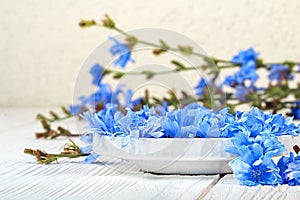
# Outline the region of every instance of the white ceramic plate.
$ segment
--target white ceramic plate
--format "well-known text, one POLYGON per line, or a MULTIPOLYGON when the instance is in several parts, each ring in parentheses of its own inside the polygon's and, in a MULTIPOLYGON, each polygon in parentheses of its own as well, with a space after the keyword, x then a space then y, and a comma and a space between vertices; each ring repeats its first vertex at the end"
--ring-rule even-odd
MULTIPOLYGON (((95 134, 93 142, 93 150, 100 155, 126 159, 136 164, 143 170, 148 172, 166 174, 215 174, 232 173, 232 171, 228 164, 234 157, 234 156, 224 151, 224 147, 228 145, 232 145, 231 138, 162 138, 158 139, 152 138, 140 138, 135 140, 131 140, 127 146, 121 149, 121 146, 123 141, 122 137, 111 138, 107 136, 102 136, 95 134)), ((295 144, 299 144, 299 137, 285 136, 281 136, 280 139, 285 145, 287 150, 292 152, 292 148, 295 144)))

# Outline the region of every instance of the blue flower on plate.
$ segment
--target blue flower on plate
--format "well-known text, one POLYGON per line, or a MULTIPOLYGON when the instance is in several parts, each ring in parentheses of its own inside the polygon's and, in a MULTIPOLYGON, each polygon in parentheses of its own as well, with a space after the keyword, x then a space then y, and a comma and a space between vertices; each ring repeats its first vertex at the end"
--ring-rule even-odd
POLYGON ((252 107, 250 113, 246 112, 243 113, 238 121, 239 124, 247 129, 250 133, 249 137, 254 137, 260 134, 263 130, 263 128, 265 124, 265 120, 263 111, 258 109, 259 108, 252 107))
POLYGON ((92 110, 87 111, 80 115, 81 117, 87 121, 89 125, 89 126, 85 128, 87 129, 87 133, 80 137, 81 141, 87 144, 88 145, 80 148, 80 149, 83 153, 90 154, 84 161, 84 163, 93 163, 99 156, 99 155, 93 152, 92 149, 93 138, 93 134, 97 134, 111 136, 111 137, 120 135, 124 135, 124 131, 119 127, 115 120, 115 118, 120 118, 124 116, 121 112, 117 110, 117 106, 113 105, 106 105, 106 108, 96 113, 92 110))
POLYGON ((163 136, 164 134, 163 124, 165 119, 157 116, 150 116, 146 122, 145 122, 144 126, 140 128, 141 134, 140 136, 142 137, 153 138, 159 138, 163 136))
POLYGON ((236 117, 238 118, 235 121, 229 122, 224 125, 228 131, 232 133, 242 132, 246 131, 250 133, 249 137, 255 137, 265 132, 278 136, 285 135, 291 135, 295 136, 299 135, 300 131, 300 127, 295 125, 292 120, 292 118, 285 118, 282 114, 278 114, 274 115, 270 113, 265 113, 261 110, 257 108, 252 107, 250 112, 238 112, 236 117))
POLYGON ((169 113, 169 109, 168 106, 169 108, 167 101, 164 100, 162 103, 162 105, 155 105, 155 108, 154 108, 156 112, 159 116, 165 116, 168 111, 169 113))
POLYGON ((134 62, 133 58, 132 60, 131 57, 131 52, 129 48, 126 44, 121 43, 116 39, 112 37, 110 37, 108 38, 114 42, 114 45, 110 47, 109 52, 114 56, 118 55, 119 56, 117 60, 113 62, 115 66, 119 66, 124 69, 128 62, 134 62))
MULTIPOLYGON (((206 137, 210 138, 227 137, 224 135, 223 128, 228 122, 233 120, 233 116, 229 113, 228 114, 229 108, 225 108, 217 111, 207 113, 206 112, 204 120, 201 121, 207 123, 209 120, 210 126, 210 127, 206 134, 206 137)), ((202 126, 201 124, 200 126, 202 126)))
MULTIPOLYGON (((87 132, 91 134, 97 133, 96 134, 113 136, 117 135, 121 135, 124 133, 123 132, 120 128, 116 122, 116 119, 121 118, 124 116, 118 109, 117 111, 117 106, 113 105, 106 105, 106 108, 96 113, 94 111, 90 110, 82 114, 81 117, 87 121, 89 125, 87 128, 87 132)), ((86 138, 86 142, 90 142, 91 143, 91 138, 86 138)))
POLYGON ((124 116, 119 117, 115 117, 116 124, 117 124, 120 130, 120 131, 124 134, 120 135, 124 137, 123 141, 122 146, 123 147, 127 146, 131 139, 142 137, 151 138, 159 138, 163 136, 164 135, 163 128, 164 118, 156 115, 154 112, 154 109, 149 109, 148 106, 144 106, 144 108, 137 112, 133 112, 131 109, 127 109, 127 114, 124 116))
POLYGON ((271 67, 270 74, 268 76, 269 80, 273 81, 275 80, 279 81, 284 80, 293 80, 294 76, 293 76, 285 65, 271 65, 271 67))
POLYGON ((191 105, 181 109, 166 113, 166 117, 165 122, 163 126, 165 134, 164 136, 174 138, 172 137, 181 138, 192 138, 196 136, 196 135, 201 137, 206 137, 207 131, 210 127, 209 116, 206 114, 208 113, 207 109, 203 109, 202 107, 192 108, 191 105), (203 122, 206 121, 207 123, 203 122))
POLYGON ((263 147, 258 144, 257 142, 252 145, 244 146, 240 146, 239 151, 240 156, 229 162, 229 164, 233 170, 235 178, 240 181, 241 185, 251 186, 255 186, 260 184, 265 185, 276 185, 282 182, 281 177, 279 174, 279 169, 276 165, 272 159, 273 152, 267 152, 265 155, 264 152, 263 147))

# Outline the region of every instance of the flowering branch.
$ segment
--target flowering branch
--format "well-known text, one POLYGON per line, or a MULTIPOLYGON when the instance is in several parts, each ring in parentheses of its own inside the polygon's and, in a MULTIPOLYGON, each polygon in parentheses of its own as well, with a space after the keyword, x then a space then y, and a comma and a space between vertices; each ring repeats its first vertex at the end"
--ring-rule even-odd
POLYGON ((61 107, 62 112, 66 115, 62 117, 55 112, 51 110, 50 109, 49 113, 51 117, 50 118, 45 116, 44 115, 39 113, 38 115, 37 113, 36 119, 42 121, 40 120, 44 120, 48 122, 53 122, 62 120, 67 119, 72 117, 72 115, 68 109, 64 106, 61 107))
MULTIPOLYGON (((148 41, 141 40, 134 36, 129 34, 117 26, 115 22, 109 15, 105 14, 105 17, 100 24, 93 19, 91 20, 82 20, 79 22, 79 26, 83 28, 91 27, 96 26, 102 27, 114 30, 119 33, 125 36, 126 37, 127 45, 131 48, 133 48, 138 43, 147 45, 156 48, 153 52, 156 56, 164 52, 168 51, 172 51, 179 52, 185 55, 193 55, 204 58, 204 59, 212 61, 217 65, 221 63, 224 64, 229 64, 231 65, 225 67, 237 67, 242 65, 243 63, 230 60, 221 59, 213 57, 210 57, 197 52, 194 52, 192 47, 187 45, 186 46, 182 45, 178 45, 177 47, 171 47, 162 40, 160 40, 160 44, 153 43, 148 41)), ((275 62, 263 63, 263 59, 259 59, 257 62, 257 68, 266 68, 270 66, 271 65, 278 65, 282 64, 286 65, 293 66, 300 64, 300 62, 289 61, 279 62, 275 62)))
MULTIPOLYGON (((194 55, 203 58, 206 63, 202 66, 192 67, 186 66, 179 62, 171 59, 171 63, 175 66, 175 69, 157 72, 157 71, 146 70, 141 72, 127 72, 126 75, 144 75, 146 79, 150 79, 157 75, 173 73, 190 70, 195 70, 199 69, 208 70, 208 74, 212 74, 213 78, 210 80, 204 80, 204 82, 196 86, 199 101, 208 100, 205 96, 208 91, 206 88, 211 86, 215 87, 219 87, 213 84, 220 74, 220 70, 230 68, 239 68, 238 72, 231 76, 227 76, 223 84, 233 88, 235 92, 226 97, 228 101, 238 100, 238 103, 229 102, 228 106, 233 108, 237 105, 246 103, 264 110, 272 110, 274 114, 279 110, 286 108, 296 109, 295 103, 291 103, 286 98, 292 94, 296 99, 300 99, 300 94, 299 90, 290 88, 287 81, 293 78, 293 73, 299 73, 300 70, 295 68, 296 64, 300 66, 299 62, 292 61, 274 62, 264 62, 252 48, 244 51, 240 51, 238 55, 234 56, 233 59, 229 60, 211 57, 195 52, 191 46, 185 45, 179 45, 176 47, 172 47, 163 40, 162 39, 157 43, 142 40, 131 34, 127 33, 117 26, 114 20, 107 15, 105 17, 101 22, 97 22, 94 20, 81 20, 79 24, 82 27, 91 27, 95 26, 107 28, 116 31, 124 36, 125 36, 125 45, 113 39, 116 45, 109 50, 115 56, 117 52, 112 48, 129 50, 129 56, 121 58, 116 64, 124 68, 126 64, 130 59, 130 51, 138 44, 143 44, 154 47, 153 54, 158 55, 168 51, 174 51, 179 52, 185 55, 194 55), (259 88, 254 84, 258 78, 256 70, 256 69, 263 68, 271 72, 269 76, 270 82, 266 88, 259 88), (250 85, 246 85, 245 81, 250 81, 250 85), (217 68, 213 67, 211 66, 217 66, 217 68)), ((107 69, 104 74, 112 74, 112 78, 119 79, 126 73, 122 71, 107 69)))
POLYGON ((59 154, 51 154, 41 150, 37 149, 35 150, 26 148, 24 149, 24 153, 31 155, 36 157, 37 162, 41 164, 49 164, 56 161, 57 163, 59 158, 72 158, 85 157, 90 155, 91 154, 83 153, 80 149, 78 145, 76 145, 70 138, 70 143, 65 144, 64 147, 63 151, 59 154))
POLYGON ((42 138, 48 138, 52 139, 56 138, 60 136, 75 137, 81 136, 83 134, 74 134, 70 131, 67 129, 60 126, 58 126, 57 130, 53 130, 51 127, 50 123, 48 122, 44 119, 40 120, 40 121, 44 130, 46 131, 42 132, 37 132, 35 135, 37 139, 42 138))

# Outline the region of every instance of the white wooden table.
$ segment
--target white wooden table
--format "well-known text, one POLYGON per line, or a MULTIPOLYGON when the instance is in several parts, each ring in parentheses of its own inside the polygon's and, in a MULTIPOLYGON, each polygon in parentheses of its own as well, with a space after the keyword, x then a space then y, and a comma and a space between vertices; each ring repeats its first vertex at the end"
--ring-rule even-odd
MULTIPOLYGON (((62 159, 59 164, 43 165, 37 164, 34 157, 27 155, 23 153, 24 148, 37 148, 45 150, 48 152, 57 152, 69 140, 63 137, 52 140, 42 139, 38 140, 34 138, 34 133, 42 130, 40 124, 34 120, 36 113, 40 112, 44 113, 49 109, 37 108, 0 108, 0 199, 116 199, 273 199, 300 199, 300 187, 289 187, 285 185, 275 187, 267 186, 247 187, 238 185, 238 182, 234 180, 231 174, 224 176, 216 175, 204 176, 206 175, 190 176, 168 175, 154 175, 140 171, 138 167, 129 162, 118 159, 110 159, 102 157, 96 164, 81 164, 82 158, 72 160, 66 159, 62 159)), ((60 123, 72 130, 76 129, 72 120, 68 120, 60 123)), ((78 139, 73 139, 78 143, 78 139)))

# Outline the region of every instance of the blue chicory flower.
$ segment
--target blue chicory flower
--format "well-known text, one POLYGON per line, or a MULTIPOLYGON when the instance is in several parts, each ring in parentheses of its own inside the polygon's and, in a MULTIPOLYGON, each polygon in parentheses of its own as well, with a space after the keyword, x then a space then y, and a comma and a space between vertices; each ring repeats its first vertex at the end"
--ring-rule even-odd
POLYGON ((194 87, 195 91, 196 91, 196 95, 199 97, 202 97, 205 92, 207 88, 206 80, 203 78, 201 78, 197 85, 197 86, 194 87))
POLYGON ((114 45, 110 47, 109 51, 110 51, 113 56, 119 55, 117 56, 119 56, 117 60, 114 63, 115 66, 120 66, 121 68, 125 68, 126 64, 129 62, 134 62, 133 58, 132 60, 131 57, 131 52, 129 48, 126 44, 121 43, 116 39, 112 37, 110 37, 108 38, 114 42, 114 45))
POLYGON ((231 61, 236 63, 240 63, 242 64, 246 63, 250 61, 256 61, 259 55, 259 53, 255 52, 256 51, 252 48, 248 48, 250 49, 244 50, 239 51, 239 53, 233 57, 231 61))
POLYGON ((268 77, 271 81, 278 80, 276 81, 289 80, 293 80, 294 76, 293 76, 285 65, 271 65, 270 75, 269 73, 268 77))
POLYGON ((273 153, 272 151, 268 152, 264 154, 264 150, 262 146, 257 143, 253 143, 253 145, 249 145, 247 146, 243 145, 238 148, 240 156, 229 162, 229 164, 233 170, 235 178, 240 181, 241 185, 251 186, 255 186, 260 184, 265 185, 276 185, 281 183, 281 178, 279 174, 279 169, 276 165, 272 159, 273 153))
POLYGON ((283 183, 293 186, 294 185, 300 185, 300 158, 298 154, 295 158, 293 152, 291 152, 289 157, 283 156, 280 159, 277 164, 280 170, 280 174, 282 177, 283 183))
POLYGON ((174 138, 172 137, 181 138, 192 138, 196 136, 203 137, 207 137, 208 132, 209 134, 209 130, 211 127, 211 113, 206 109, 200 106, 196 106, 195 104, 191 104, 181 109, 175 111, 167 112, 165 122, 163 126, 165 134, 164 137, 169 137, 174 138))
POLYGON ((294 108, 293 106, 291 109, 291 112, 295 120, 296 119, 300 119, 300 101, 296 101, 295 104, 296 104, 294 108))
POLYGON ((90 164, 94 163, 99 156, 99 154, 93 153, 89 153, 91 154, 87 156, 83 162, 85 164, 90 164))
MULTIPOLYGON (((87 146, 80 147, 80 151, 84 154, 89 154, 85 159, 83 162, 85 164, 90 164, 94 163, 99 156, 100 155, 92 151, 93 134, 92 133, 88 133, 83 135, 80 138, 81 141, 87 144, 87 146)), ((92 114, 91 111, 90 114, 92 114)), ((86 116, 87 118, 87 113, 86 116)))
POLYGON ((280 158, 277 164, 278 168, 279 166, 280 171, 280 175, 283 176, 283 174, 287 168, 287 164, 293 162, 295 160, 294 155, 293 151, 292 153, 291 151, 289 157, 283 156, 280 158))
POLYGON ((167 101, 164 100, 162 103, 162 105, 155 105, 155 109, 156 113, 160 116, 165 116, 167 112, 169 112, 168 104, 167 101))
POLYGON ((292 186, 296 185, 300 185, 300 160, 295 160, 294 162, 290 163, 287 164, 287 169, 284 173, 283 175, 284 179, 284 182, 292 186))
POLYGON ((232 137, 231 141, 233 145, 234 146, 225 146, 224 150, 229 153, 240 156, 240 149, 238 149, 242 146, 246 146, 253 145, 254 143, 254 141, 249 139, 249 134, 248 134, 244 132, 239 132, 235 134, 234 137, 232 137))
POLYGON ((269 132, 263 132, 255 137, 250 139, 250 135, 249 132, 245 131, 246 132, 239 131, 241 132, 236 132, 234 136, 231 140, 233 144, 233 146, 226 146, 225 149, 226 152, 237 155, 241 155, 240 154, 239 148, 242 146, 250 146, 254 144, 255 143, 259 144, 263 149, 263 153, 265 154, 269 152, 273 152, 273 156, 277 156, 282 154, 285 151, 284 146, 278 139, 274 134, 270 134, 269 132))
POLYGON ((78 98, 80 102, 78 105, 70 105, 69 108, 71 114, 74 115, 80 114, 83 111, 87 109, 88 108, 85 107, 90 106, 94 108, 96 107, 97 103, 101 102, 104 104, 112 100, 112 97, 114 93, 110 85, 101 82, 102 78, 102 73, 103 75, 104 69, 98 64, 94 64, 90 70, 90 74, 91 74, 93 78, 92 83, 97 86, 97 91, 94 93, 88 96, 81 96, 78 98))
POLYGON ((135 109, 136 106, 140 106, 143 101, 143 97, 140 97, 133 100, 133 91, 130 89, 129 89, 125 92, 124 93, 125 99, 125 103, 124 107, 128 107, 132 109, 132 110, 136 110, 135 109))
POLYGON ((256 143, 258 143, 263 149, 263 153, 265 154, 269 152, 272 152, 273 154, 273 156, 278 156, 284 153, 285 149, 283 144, 278 140, 278 137, 273 134, 272 134, 269 132, 262 132, 261 134, 256 136, 253 142, 256 143))
POLYGON ((247 96, 256 90, 254 89, 256 88, 249 86, 251 87, 246 87, 242 85, 239 85, 235 87, 235 92, 233 96, 233 97, 238 99, 242 101, 243 102, 249 101, 248 100, 247 96))
POLYGON ((271 113, 267 114, 257 108, 253 107, 250 112, 239 112, 238 117, 235 121, 225 124, 227 130, 233 133, 238 132, 245 132, 246 129, 250 133, 249 137, 255 137, 260 134, 266 132, 273 134, 277 136, 284 135, 291 135, 295 136, 299 135, 300 131, 300 127, 295 125, 292 121, 292 118, 286 118, 281 114, 272 115, 271 113))
POLYGON ((78 105, 73 105, 69 106, 69 109, 72 115, 76 115, 82 113, 83 111, 88 109, 89 107, 94 108, 100 103, 103 105, 111 104, 115 104, 120 105, 124 107, 129 107, 134 108, 134 106, 139 105, 143 98, 132 99, 133 94, 132 90, 128 89, 129 90, 123 90, 123 86, 122 85, 118 86, 115 90, 113 90, 110 84, 104 83, 101 82, 101 74, 102 76, 104 70, 103 69, 99 64, 95 64, 91 69, 90 72, 93 77, 93 84, 97 86, 97 88, 96 92, 88 96, 82 96, 78 98, 80 102, 78 105), (122 97, 124 98, 125 102, 126 103, 121 105, 121 101, 122 97))
MULTIPOLYGON (((235 63, 237 63, 241 64, 241 66, 240 70, 235 73, 234 75, 230 75, 225 78, 224 84, 230 86, 234 87, 239 86, 244 86, 245 81, 248 79, 253 87, 258 78, 258 76, 256 72, 256 63, 259 53, 255 52, 253 48, 249 48, 248 50, 243 50, 233 57, 231 61, 235 63)), ((255 89, 254 86, 253 89, 255 89)))
POLYGON ((252 86, 257 81, 258 77, 257 73, 256 72, 256 65, 255 61, 250 61, 248 62, 243 64, 239 71, 237 71, 234 75, 230 75, 225 78, 224 84, 229 86, 240 85, 244 85, 245 80, 249 80, 252 86))
POLYGON ((81 105, 71 105, 69 106, 69 110, 72 115, 76 115, 82 112, 83 106, 84 105, 79 104, 81 105))
POLYGON ((92 84, 98 86, 98 83, 99 85, 102 79, 102 76, 104 72, 104 70, 102 66, 100 66, 97 62, 96 64, 92 66, 90 70, 90 74, 92 75, 93 79, 92 83, 94 83, 92 84))
POLYGON ((300 108, 291 108, 292 115, 294 116, 294 119, 300 119, 300 108))

